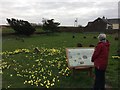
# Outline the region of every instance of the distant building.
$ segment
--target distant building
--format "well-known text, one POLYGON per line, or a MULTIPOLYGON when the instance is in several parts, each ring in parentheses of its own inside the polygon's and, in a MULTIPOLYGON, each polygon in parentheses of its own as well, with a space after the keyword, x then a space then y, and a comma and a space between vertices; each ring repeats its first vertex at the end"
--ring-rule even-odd
POLYGON ((118 30, 120 26, 120 19, 119 18, 113 19, 107 19, 106 17, 106 20, 104 16, 103 18, 98 18, 92 22, 88 22, 88 23, 85 27, 85 31, 90 32, 105 32, 109 30, 118 30))
POLYGON ((108 29, 109 27, 109 29, 113 29, 111 28, 112 26, 112 24, 107 21, 107 18, 106 20, 104 16, 103 18, 98 17, 97 19, 92 22, 88 22, 88 23, 85 27, 85 31, 90 32, 105 32, 107 28, 108 29))
POLYGON ((114 19, 107 19, 108 22, 112 24, 112 29, 120 29, 120 18, 116 18, 114 19))

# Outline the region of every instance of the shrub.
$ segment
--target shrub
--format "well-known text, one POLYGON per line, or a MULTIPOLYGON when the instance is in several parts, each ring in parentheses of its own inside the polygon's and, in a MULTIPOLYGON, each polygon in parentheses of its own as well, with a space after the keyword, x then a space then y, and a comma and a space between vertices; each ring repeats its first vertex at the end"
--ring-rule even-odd
POLYGON ((118 40, 118 37, 115 37, 115 40, 118 40))
POLYGON ((74 34, 72 37, 73 38, 75 38, 74 34))
POLYGON ((42 27, 45 32, 57 32, 58 30, 58 25, 60 25, 60 23, 58 22, 54 22, 54 19, 49 20, 45 20, 44 18, 43 23, 43 27, 42 27))
POLYGON ((120 49, 117 50, 117 55, 120 56, 120 49))
POLYGON ((85 39, 86 37, 87 36, 82 37, 85 39))
POLYGON ((97 39, 97 37, 95 36, 92 38, 97 39))
POLYGON ((90 44, 89 47, 96 47, 94 45, 90 44))
POLYGON ((28 21, 18 20, 13 18, 11 19, 6 18, 8 19, 6 19, 10 25, 15 31, 15 33, 29 36, 30 35, 34 33, 36 31, 35 28, 34 29, 28 21))
POLYGON ((77 47, 83 47, 81 43, 77 43, 77 47))

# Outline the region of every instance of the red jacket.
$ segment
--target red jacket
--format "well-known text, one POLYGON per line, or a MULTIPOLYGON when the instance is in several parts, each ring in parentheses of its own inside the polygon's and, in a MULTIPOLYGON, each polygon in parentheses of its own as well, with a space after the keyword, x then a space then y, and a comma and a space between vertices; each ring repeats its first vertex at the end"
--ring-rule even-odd
POLYGON ((106 70, 108 62, 109 46, 110 46, 110 45, 108 41, 106 42, 99 42, 95 48, 95 51, 94 52, 91 60, 92 60, 93 63, 94 61, 94 66, 98 69, 102 70, 106 70))

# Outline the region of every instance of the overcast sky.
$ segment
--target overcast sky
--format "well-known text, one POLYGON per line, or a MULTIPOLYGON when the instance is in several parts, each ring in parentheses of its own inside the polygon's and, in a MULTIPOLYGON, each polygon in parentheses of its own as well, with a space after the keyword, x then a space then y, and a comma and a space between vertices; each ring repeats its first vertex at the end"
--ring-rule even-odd
POLYGON ((42 18, 51 19, 53 19, 52 18, 61 23, 61 25, 66 26, 64 25, 69 25, 73 26, 74 24, 75 19, 78 18, 78 25, 80 25, 84 26, 90 21, 92 21, 99 17, 103 17, 104 16, 109 19, 112 18, 118 18, 118 4, 119 0, 0 0, 0 22, 1 20, 0 24, 5 24, 7 23, 6 18, 14 18, 18 19, 27 20, 31 23, 42 23, 42 18))

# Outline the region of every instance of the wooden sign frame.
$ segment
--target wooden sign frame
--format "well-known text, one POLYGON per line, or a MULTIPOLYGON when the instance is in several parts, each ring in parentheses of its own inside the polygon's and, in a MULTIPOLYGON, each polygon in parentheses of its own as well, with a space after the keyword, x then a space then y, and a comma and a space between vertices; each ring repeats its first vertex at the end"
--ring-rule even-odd
POLYGON ((66 48, 66 52, 68 67, 71 68, 84 67, 94 67, 94 65, 92 61, 91 63, 91 58, 94 51, 94 48, 89 47, 85 48, 84 46, 84 48, 82 47, 80 48, 66 48), (77 53, 78 52, 80 53, 77 53))

